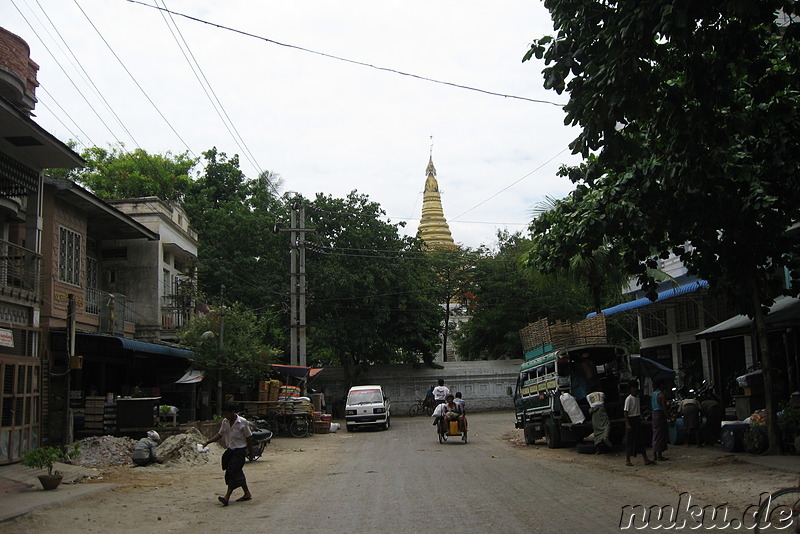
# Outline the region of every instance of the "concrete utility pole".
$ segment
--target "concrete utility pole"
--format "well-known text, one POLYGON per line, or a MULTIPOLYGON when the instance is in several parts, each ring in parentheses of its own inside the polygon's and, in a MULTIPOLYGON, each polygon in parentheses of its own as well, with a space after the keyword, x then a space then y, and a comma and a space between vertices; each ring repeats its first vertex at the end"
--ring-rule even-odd
MULTIPOLYGON (((218 347, 219 357, 221 358, 223 351, 224 318, 225 313, 224 309, 225 287, 224 283, 221 287, 219 323, 218 342, 218 347)), ((223 386, 222 381, 222 368, 218 369, 217 384, 217 414, 222 415, 223 392, 222 389, 223 386)))
POLYGON ((306 349, 306 265, 305 234, 316 230, 305 228, 305 206, 297 201, 293 204, 290 219, 290 228, 279 230, 290 232, 290 365, 307 366, 306 349))

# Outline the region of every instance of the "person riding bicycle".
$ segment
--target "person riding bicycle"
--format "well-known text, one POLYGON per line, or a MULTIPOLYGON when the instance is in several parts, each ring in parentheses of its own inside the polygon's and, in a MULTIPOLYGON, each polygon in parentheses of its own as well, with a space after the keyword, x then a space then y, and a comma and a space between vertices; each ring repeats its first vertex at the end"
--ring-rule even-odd
POLYGON ((454 402, 455 397, 451 394, 447 394, 444 403, 437 406, 432 416, 434 419, 434 426, 441 421, 448 426, 450 421, 458 421, 459 432, 464 432, 468 429, 463 407, 454 402))
POLYGON ((439 378, 438 384, 432 391, 435 403, 439 405, 445 402, 446 396, 450 394, 450 390, 444 384, 444 380, 439 378))

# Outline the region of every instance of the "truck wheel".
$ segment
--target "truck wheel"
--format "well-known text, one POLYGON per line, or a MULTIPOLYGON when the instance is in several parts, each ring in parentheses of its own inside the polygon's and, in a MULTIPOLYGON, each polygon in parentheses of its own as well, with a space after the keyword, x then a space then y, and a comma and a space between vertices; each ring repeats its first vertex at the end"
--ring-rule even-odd
POLYGON ((536 434, 535 425, 532 423, 526 423, 524 427, 524 438, 526 445, 531 445, 535 444, 536 438, 536 434))
POLYGON ((552 449, 561 447, 561 440, 560 427, 554 422, 550 421, 545 424, 544 429, 545 438, 547 446, 552 449))

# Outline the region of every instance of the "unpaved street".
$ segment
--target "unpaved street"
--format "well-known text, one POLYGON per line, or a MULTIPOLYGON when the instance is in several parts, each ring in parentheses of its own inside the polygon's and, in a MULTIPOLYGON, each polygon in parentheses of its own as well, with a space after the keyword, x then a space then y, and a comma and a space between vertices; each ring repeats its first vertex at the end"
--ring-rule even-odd
POLYGON ((278 438, 268 448, 265 457, 245 468, 255 499, 223 508, 216 499, 225 489, 219 465, 192 467, 113 468, 105 471, 103 482, 118 482, 117 488, 30 515, 2 525, 3 534, 29 533, 34 529, 61 534, 95 532, 161 532, 194 533, 211 528, 242 533, 325 530, 329 532, 431 532, 445 530, 462 533, 593 532, 618 532, 622 505, 677 505, 680 492, 688 492, 697 503, 719 505, 726 502, 737 513, 758 498, 758 493, 797 482, 794 475, 741 462, 733 455, 684 447, 670 449, 670 461, 654 466, 625 467, 623 456, 578 455, 572 449, 548 450, 542 445, 522 446, 520 432, 513 429, 513 415, 508 412, 470 415, 470 438, 467 444, 456 441, 439 444, 429 418, 394 418, 390 431, 341 432, 302 439, 278 438))

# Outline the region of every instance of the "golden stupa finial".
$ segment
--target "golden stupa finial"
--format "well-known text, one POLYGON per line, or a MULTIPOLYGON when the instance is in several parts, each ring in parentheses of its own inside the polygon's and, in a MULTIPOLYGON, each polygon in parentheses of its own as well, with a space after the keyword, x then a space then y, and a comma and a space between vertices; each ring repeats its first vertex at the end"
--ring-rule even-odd
POLYGON ((433 139, 433 135, 430 136, 431 141, 430 150, 429 161, 428 165, 426 169, 426 176, 430 176, 431 175, 436 176, 436 170, 433 164, 432 159, 433 139))

